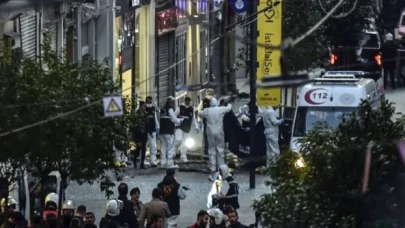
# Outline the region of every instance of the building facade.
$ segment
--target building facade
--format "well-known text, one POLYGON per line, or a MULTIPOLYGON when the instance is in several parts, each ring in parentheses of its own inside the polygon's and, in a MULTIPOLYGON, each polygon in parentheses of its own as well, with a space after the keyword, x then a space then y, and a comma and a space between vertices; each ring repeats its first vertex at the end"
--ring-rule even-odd
POLYGON ((155 51, 154 53, 155 45, 155 7, 154 9, 155 1, 153 0, 151 1, 141 1, 137 8, 135 12, 135 38, 135 51, 134 82, 135 84, 133 93, 136 93, 139 98, 143 100, 148 96, 155 96, 156 93, 155 88, 155 51))

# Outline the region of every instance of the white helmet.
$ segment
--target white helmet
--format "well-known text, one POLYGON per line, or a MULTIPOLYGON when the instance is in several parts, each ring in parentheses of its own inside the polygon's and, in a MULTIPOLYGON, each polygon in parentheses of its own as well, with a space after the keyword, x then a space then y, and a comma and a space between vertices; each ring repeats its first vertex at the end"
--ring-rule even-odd
MULTIPOLYGON (((7 201, 7 206, 17 205, 18 203, 12 196, 8 196, 7 201)), ((6 205, 5 206, 6 200, 4 197, 1 201, 1 206, 3 209, 6 205)))
POLYGON ((224 216, 223 212, 219 209, 211 209, 207 211, 210 217, 213 217, 215 220, 215 224, 217 225, 221 225, 224 221, 224 216))
POLYGON ((75 210, 75 206, 73 202, 74 201, 68 200, 64 202, 62 206, 62 210, 75 210))
POLYGON ((55 193, 49 193, 45 198, 45 206, 48 203, 53 203, 58 207, 59 198, 57 194, 55 193))
POLYGON ((106 213, 111 216, 118 216, 120 213, 120 211, 123 207, 123 201, 116 199, 112 200, 110 200, 107 202, 106 209, 106 213))
POLYGON ((6 198, 1 199, 1 208, 0 212, 3 211, 3 213, 6 209, 8 207, 15 205, 16 206, 18 204, 17 199, 16 201, 13 197, 9 196, 7 198, 7 207, 6 206, 6 198))

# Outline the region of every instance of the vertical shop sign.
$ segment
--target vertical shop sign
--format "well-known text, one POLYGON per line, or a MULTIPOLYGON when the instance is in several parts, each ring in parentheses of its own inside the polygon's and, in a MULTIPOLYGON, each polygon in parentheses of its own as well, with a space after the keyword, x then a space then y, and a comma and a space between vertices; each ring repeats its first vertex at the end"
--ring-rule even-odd
MULTIPOLYGON (((258 15, 257 24, 258 35, 257 42, 268 45, 276 46, 281 44, 282 34, 282 3, 278 4, 278 5, 258 15)), ((279 76, 281 72, 280 58, 281 54, 280 50, 272 50, 271 48, 261 47, 257 47, 257 81, 261 81, 264 77, 279 76)), ((281 102, 281 88, 257 88, 257 100, 258 106, 278 106, 281 102)), ((273 0, 260 1, 257 10, 257 12, 273 5, 275 1, 273 0)))

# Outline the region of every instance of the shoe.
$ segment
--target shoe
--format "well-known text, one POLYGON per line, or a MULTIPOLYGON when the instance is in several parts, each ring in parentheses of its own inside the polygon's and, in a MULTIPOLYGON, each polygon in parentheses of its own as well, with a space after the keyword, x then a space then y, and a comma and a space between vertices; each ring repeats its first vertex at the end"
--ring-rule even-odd
POLYGON ((143 165, 139 167, 141 168, 139 169, 145 169, 147 168, 143 165))
POLYGON ((210 174, 208 177, 209 181, 214 182, 215 180, 215 179, 214 175, 210 174))
POLYGON ((177 169, 180 167, 176 164, 172 166, 168 166, 167 169, 177 169))

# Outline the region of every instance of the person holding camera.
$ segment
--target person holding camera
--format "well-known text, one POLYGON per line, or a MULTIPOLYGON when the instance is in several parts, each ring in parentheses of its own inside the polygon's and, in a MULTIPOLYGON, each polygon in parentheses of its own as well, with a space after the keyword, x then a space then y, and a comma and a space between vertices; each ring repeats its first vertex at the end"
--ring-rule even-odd
POLYGON ((175 169, 167 169, 166 175, 163 179, 163 181, 158 184, 158 188, 162 190, 163 196, 163 201, 167 203, 170 211, 171 215, 167 220, 167 228, 177 228, 178 217, 180 213, 180 200, 184 200, 187 197, 186 190, 190 190, 176 181, 175 177, 175 169))

